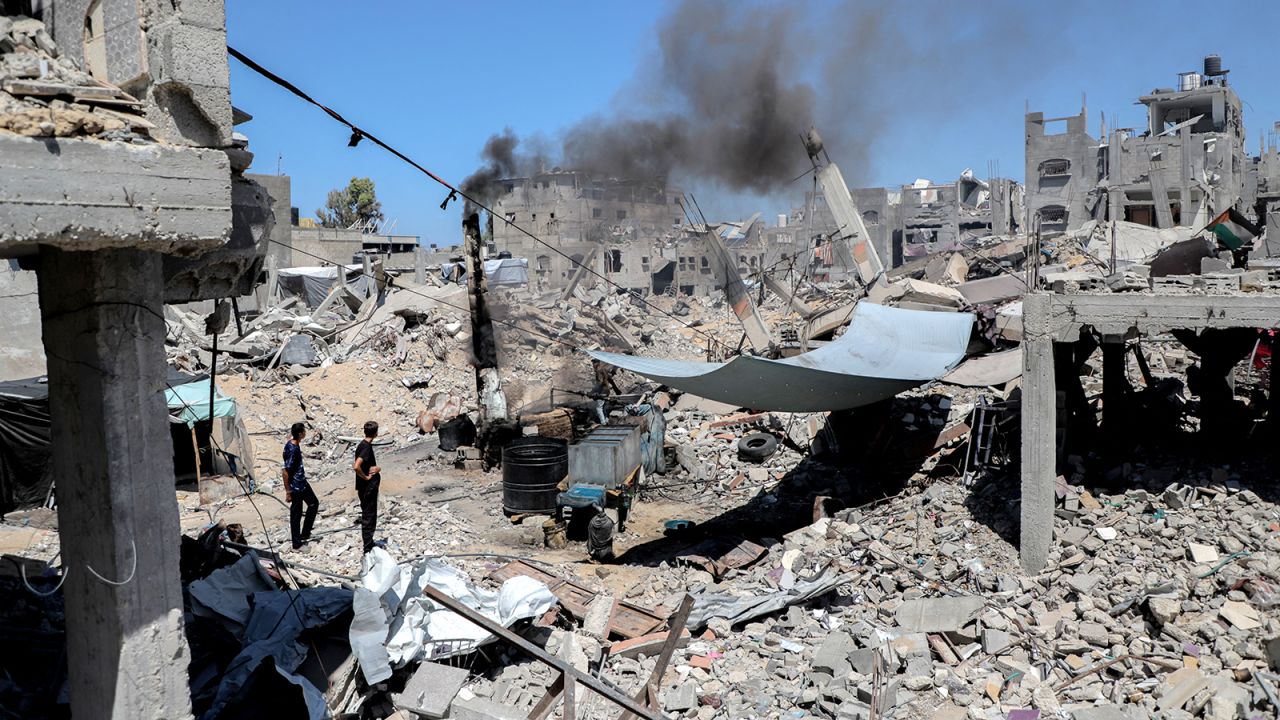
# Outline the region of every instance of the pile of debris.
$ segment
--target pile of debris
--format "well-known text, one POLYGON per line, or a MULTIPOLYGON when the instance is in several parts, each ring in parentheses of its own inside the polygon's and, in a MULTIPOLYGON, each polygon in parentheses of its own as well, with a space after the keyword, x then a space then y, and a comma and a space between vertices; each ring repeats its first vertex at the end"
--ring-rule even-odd
POLYGON ((59 137, 88 136, 130 142, 149 142, 148 133, 155 126, 139 114, 140 101, 117 87, 94 78, 69 57, 61 54, 41 21, 24 16, 0 16, 0 129, 30 137, 59 137))

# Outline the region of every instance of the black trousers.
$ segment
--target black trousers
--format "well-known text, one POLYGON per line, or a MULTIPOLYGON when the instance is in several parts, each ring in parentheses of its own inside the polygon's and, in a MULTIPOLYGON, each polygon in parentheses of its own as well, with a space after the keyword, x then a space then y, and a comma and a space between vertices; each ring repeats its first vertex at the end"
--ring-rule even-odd
POLYGON ((360 501, 361 513, 361 527, 364 552, 368 552, 374 547, 374 537, 377 521, 377 506, 380 476, 374 476, 368 482, 356 477, 356 490, 360 501))
POLYGON ((302 546, 304 537, 309 539, 319 507, 318 498, 309 484, 303 491, 291 491, 292 498, 290 508, 290 520, 292 545, 295 550, 302 546), (303 522, 303 503, 307 504, 305 522, 303 522))

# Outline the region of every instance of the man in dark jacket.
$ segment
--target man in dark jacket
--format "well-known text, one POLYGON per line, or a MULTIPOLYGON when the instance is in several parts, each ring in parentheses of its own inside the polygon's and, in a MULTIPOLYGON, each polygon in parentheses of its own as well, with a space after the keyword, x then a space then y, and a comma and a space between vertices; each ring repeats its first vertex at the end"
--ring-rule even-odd
POLYGON ((305 425, 300 422, 292 425, 290 438, 285 444, 283 452, 283 475, 286 501, 290 503, 290 520, 292 547, 296 550, 301 549, 304 543, 309 541, 319 505, 318 499, 307 480, 302 458, 300 444, 306 435, 305 425), (306 506, 305 522, 302 521, 304 502, 306 506))
POLYGON ((378 492, 380 483, 380 468, 377 464, 372 444, 378 433, 378 424, 372 420, 364 424, 364 438, 356 447, 353 467, 356 477, 356 490, 361 504, 361 522, 363 550, 366 554, 376 545, 373 538, 376 529, 378 492))

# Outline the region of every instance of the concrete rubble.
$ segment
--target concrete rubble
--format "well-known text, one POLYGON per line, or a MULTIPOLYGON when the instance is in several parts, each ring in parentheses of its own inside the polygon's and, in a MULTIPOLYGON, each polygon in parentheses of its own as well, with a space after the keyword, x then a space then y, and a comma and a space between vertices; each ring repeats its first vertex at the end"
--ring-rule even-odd
MULTIPOLYGON (((253 158, 242 135, 214 148, 184 148, 231 189, 224 209, 258 207, 249 224, 216 233, 241 259, 218 294, 186 264, 152 259, 173 283, 152 317, 156 367, 198 376, 236 403, 246 431, 263 448, 228 477, 229 496, 211 500, 185 484, 175 491, 182 537, 171 553, 181 558, 164 635, 190 669, 189 711, 205 718, 240 716, 250 704, 308 718, 480 719, 562 716, 571 696, 577 717, 616 717, 628 697, 657 717, 990 720, 1274 717, 1280 707, 1280 506, 1270 461, 1271 341, 1258 332, 1280 324, 1280 263, 1242 256, 1160 213, 1156 224, 1063 218, 1042 193, 1031 202, 1051 231, 1017 235, 1021 187, 964 173, 954 186, 918 181, 893 203, 910 221, 910 241, 869 276, 817 267, 803 281, 743 272, 734 286, 739 302, 680 290, 679 273, 713 276, 702 255, 625 257, 637 283, 670 272, 667 289, 646 296, 534 259, 534 281, 487 287, 497 365, 481 365, 485 318, 453 269, 412 275, 368 254, 361 264, 260 270, 268 195, 241 175, 253 158), (859 303, 974 318, 954 343, 970 358, 874 402, 805 413, 726 405, 594 360, 583 350, 727 364, 747 346, 742 317, 764 325, 759 354, 799 358, 846 336, 859 303), (504 451, 524 439, 578 442, 595 430, 634 431, 638 460, 575 506, 567 470, 553 480, 555 515, 507 509, 504 451), (321 506, 312 539, 292 552, 277 449, 295 421, 308 429, 302 453, 321 506), (383 472, 376 549, 362 554, 351 456, 369 419, 382 428, 375 443, 383 472), (1239 312, 1252 351, 1218 367, 1214 327, 1153 326, 1161 310, 1211 322, 1239 312), (593 552, 599 526, 608 526, 604 555, 593 552)), ((166 129, 148 120, 140 100, 82 70, 33 19, 0 17, 0 140, 32 150, 33 137, 113 144, 146 153, 166 129)), ((0 527, 7 561, 0 583, 0 639, 31 646, 37 670, 0 665, 0 708, 35 718, 62 710, 69 614, 62 604, 63 548, 77 542, 53 492, 42 506, 9 511, 0 527)), ((577 172, 558 172, 572 193, 519 179, 519 196, 582 196, 577 172)), ((764 242, 753 221, 716 227, 737 249, 764 242)), ((676 253, 692 232, 687 226, 660 239, 676 253)), ((619 244, 644 228, 617 224, 609 242, 619 244)), ((34 248, 36 238, 13 231, 0 240, 34 248)), ((172 478, 153 469, 167 503, 172 478)), ((163 467, 170 445, 147 445, 163 467)), ((862 241, 893 248, 880 231, 862 241)), ((1050 156, 1045 178, 1066 171, 1050 156)), ((665 189, 648 203, 670 209, 665 189)))

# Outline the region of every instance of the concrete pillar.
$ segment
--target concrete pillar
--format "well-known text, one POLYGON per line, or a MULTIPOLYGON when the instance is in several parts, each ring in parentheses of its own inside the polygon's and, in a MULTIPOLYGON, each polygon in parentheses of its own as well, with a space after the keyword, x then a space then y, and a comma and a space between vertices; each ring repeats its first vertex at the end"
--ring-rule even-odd
POLYGON ((179 578, 179 530, 171 444, 163 392, 165 375, 162 260, 159 254, 127 249, 69 253, 46 247, 41 252, 38 276, 44 346, 47 354, 53 453, 52 464, 61 533, 71 710, 75 718, 183 718, 191 716, 187 672, 189 655, 182 628, 182 596, 179 578))
POLYGON ((414 257, 415 265, 414 269, 415 273, 415 283, 420 286, 425 284, 425 251, 421 246, 415 247, 414 257))
POLYGON ((1023 568, 1029 573, 1037 573, 1044 568, 1052 542, 1056 468, 1056 390, 1054 378, 1054 343, 1046 328, 1048 321, 1048 297, 1041 294, 1028 294, 1024 299, 1024 326, 1021 424, 1022 438, 1021 461, 1021 514, 1020 559, 1023 568))

